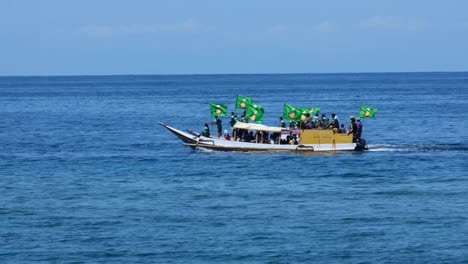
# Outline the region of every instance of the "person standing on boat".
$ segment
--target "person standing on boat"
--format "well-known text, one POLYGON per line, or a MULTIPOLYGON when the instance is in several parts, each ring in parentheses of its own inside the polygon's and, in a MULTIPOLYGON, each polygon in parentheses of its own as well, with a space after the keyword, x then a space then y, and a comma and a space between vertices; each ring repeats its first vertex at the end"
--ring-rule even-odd
POLYGON ((357 126, 356 121, 354 117, 355 116, 350 116, 350 119, 351 123, 349 127, 348 133, 347 133, 348 135, 352 133, 353 135, 353 142, 356 142, 358 129, 357 126))
POLYGON ((313 127, 313 123, 309 113, 306 114, 305 128, 308 129, 312 129, 313 127))
POLYGON ((206 137, 210 137, 210 130, 207 122, 206 124, 205 122, 204 129, 201 135, 206 137))
POLYGON ((234 129, 233 128, 237 121, 237 115, 233 112, 231 112, 231 119, 229 123, 233 132, 234 129))
POLYGON ((306 117, 304 112, 301 116, 300 122, 299 120, 298 123, 298 128, 302 130, 306 128, 306 117))
POLYGON ((217 125, 218 138, 220 138, 222 134, 222 123, 221 119, 217 116, 215 116, 215 121, 212 123, 217 125))
POLYGON ((357 118, 356 124, 357 128, 356 138, 357 140, 361 138, 362 130, 363 126, 361 122, 360 118, 357 118))
POLYGON ((283 117, 279 117, 279 127, 284 128, 286 128, 286 125, 283 119, 283 117))
POLYGON ((248 118, 246 116, 246 111, 244 111, 241 116, 240 121, 241 122, 248 123, 248 118))
POLYGON ((229 123, 231 127, 231 135, 234 139, 235 141, 235 137, 237 133, 237 131, 238 130, 234 129, 234 126, 238 120, 237 118, 237 114, 234 113, 236 112, 231 112, 231 119, 229 123))

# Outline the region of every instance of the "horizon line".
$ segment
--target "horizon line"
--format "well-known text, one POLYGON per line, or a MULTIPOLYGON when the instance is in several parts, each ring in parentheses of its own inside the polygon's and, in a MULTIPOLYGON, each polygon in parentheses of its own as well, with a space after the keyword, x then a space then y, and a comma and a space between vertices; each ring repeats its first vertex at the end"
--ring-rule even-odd
POLYGON ((122 76, 191 76, 218 75, 320 75, 347 74, 394 74, 409 73, 413 74, 418 73, 468 73, 468 70, 462 70, 458 71, 393 71, 359 72, 307 72, 285 73, 273 73, 275 72, 267 73, 168 73, 164 74, 152 73, 148 73, 112 74, 80 74, 72 75, 74 74, 40 75, 0 75, 0 78, 19 77, 99 77, 122 76))

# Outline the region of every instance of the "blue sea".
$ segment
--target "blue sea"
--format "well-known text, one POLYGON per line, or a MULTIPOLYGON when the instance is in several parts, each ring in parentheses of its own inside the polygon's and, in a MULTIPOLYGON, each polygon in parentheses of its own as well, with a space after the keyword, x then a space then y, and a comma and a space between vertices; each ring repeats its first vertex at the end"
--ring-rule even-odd
MULTIPOLYGON (((53 77, 0 77, 0 263, 358 263, 468 263, 468 73, 436 73, 308 74, 85 76, 53 77), (264 125, 277 125, 284 103, 305 107, 319 107, 328 117, 335 112, 343 124, 348 125, 350 115, 356 116, 362 103, 378 109, 375 118, 364 119, 363 136, 371 149, 366 152, 319 153, 305 154, 290 152, 256 153, 191 150, 157 123, 163 122, 180 129, 202 130, 204 122, 211 122, 209 102, 226 104, 233 112, 237 95, 248 96, 265 108, 264 125)), ((229 117, 224 117, 223 126, 228 129, 229 117)))

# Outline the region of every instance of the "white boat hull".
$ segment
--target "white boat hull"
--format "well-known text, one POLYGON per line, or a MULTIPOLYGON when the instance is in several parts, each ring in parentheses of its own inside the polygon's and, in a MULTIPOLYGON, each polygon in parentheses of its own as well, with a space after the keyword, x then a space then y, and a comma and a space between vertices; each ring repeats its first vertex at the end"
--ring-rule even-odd
POLYGON ((301 144, 297 145, 281 144, 272 144, 258 143, 242 142, 223 139, 225 138, 206 137, 192 133, 188 133, 169 126, 163 123, 158 123, 162 126, 181 139, 184 143, 184 145, 194 148, 203 148, 226 151, 295 151, 306 152, 329 151, 352 151, 356 149, 356 143, 347 143, 325 144, 301 144))

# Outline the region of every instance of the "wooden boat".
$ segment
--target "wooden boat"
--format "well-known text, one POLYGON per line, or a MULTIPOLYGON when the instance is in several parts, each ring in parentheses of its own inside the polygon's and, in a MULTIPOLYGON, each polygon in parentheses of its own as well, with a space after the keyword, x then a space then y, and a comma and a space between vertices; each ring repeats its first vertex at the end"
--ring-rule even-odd
POLYGON ((276 133, 283 138, 297 136, 297 144, 283 144, 257 143, 258 138, 253 142, 245 142, 234 140, 227 140, 223 137, 206 137, 198 133, 191 131, 185 132, 172 127, 164 123, 158 123, 164 127, 183 141, 185 146, 188 146, 194 149, 201 148, 225 151, 288 151, 307 152, 330 151, 357 151, 366 150, 367 146, 363 138, 357 142, 353 142, 353 136, 345 133, 338 133, 334 130, 311 129, 297 130, 286 130, 279 127, 274 127, 258 124, 237 122, 234 127, 236 129, 252 130, 271 133, 276 133))

